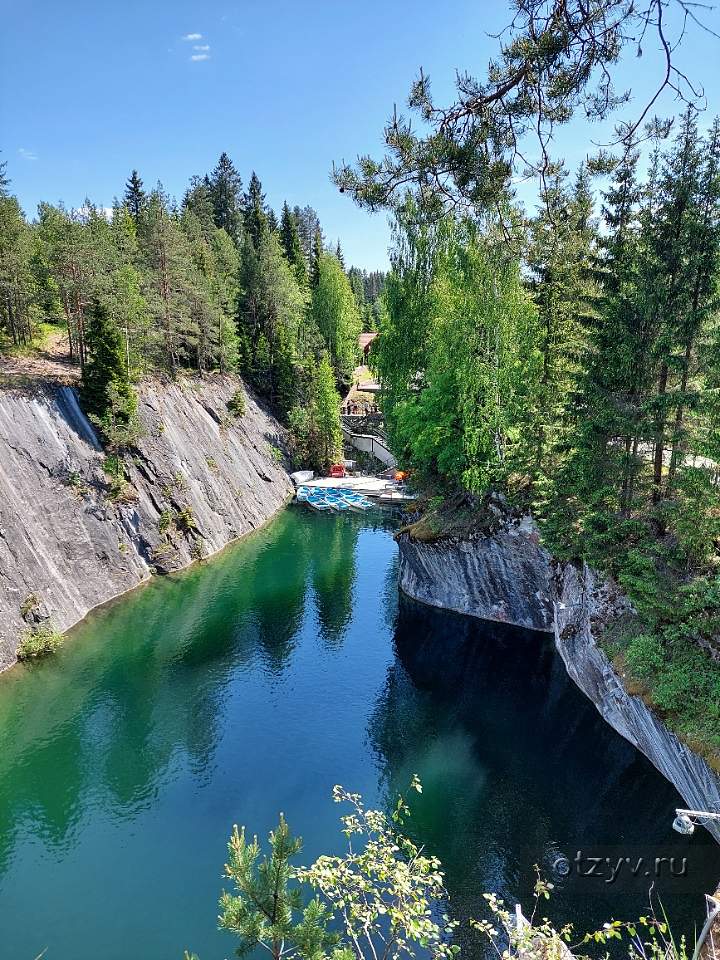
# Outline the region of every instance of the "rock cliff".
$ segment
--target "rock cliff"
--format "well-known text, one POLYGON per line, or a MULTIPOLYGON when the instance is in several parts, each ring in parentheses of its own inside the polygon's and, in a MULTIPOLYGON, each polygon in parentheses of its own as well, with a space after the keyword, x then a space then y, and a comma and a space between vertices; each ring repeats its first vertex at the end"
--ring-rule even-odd
MULTIPOLYGON (((598 647, 595 637, 608 619, 613 617, 624 601, 608 584, 586 567, 582 572, 569 564, 559 571, 554 632, 556 645, 570 676, 583 692, 592 700, 603 717, 614 729, 636 746, 677 789, 691 809, 711 810, 720 809, 720 778, 703 759, 691 750, 668 729, 639 696, 629 694, 605 653, 598 647)), ((720 843, 720 824, 708 823, 708 829, 720 843)))
POLYGON ((104 455, 93 428, 80 409, 74 388, 49 386, 28 392, 0 391, 0 670, 14 663, 17 643, 28 622, 50 619, 59 630, 67 630, 95 606, 137 585, 153 573, 178 569, 215 552, 264 523, 289 497, 293 487, 282 464, 282 429, 248 394, 245 415, 236 419, 226 405, 240 385, 234 377, 217 377, 146 384, 140 391, 139 412, 143 435, 127 461, 128 489, 121 501, 112 499, 103 466, 104 455))
MULTIPOLYGON (((628 693, 605 653, 597 646, 596 637, 606 623, 627 607, 627 601, 605 581, 586 568, 582 571, 571 565, 557 565, 538 544, 537 532, 530 519, 510 522, 506 529, 490 536, 430 543, 417 542, 406 531, 398 536, 400 555, 399 584, 404 593, 419 601, 485 619, 498 620, 555 634, 555 645, 571 678, 590 699, 607 722, 651 760, 658 770, 675 786, 691 809, 720 809, 720 779, 710 766, 669 731, 640 697, 628 693)), ((720 825, 710 825, 710 831, 720 843, 720 825)))
POLYGON ((421 602, 489 620, 500 621, 527 628, 551 631, 553 626, 553 573, 550 555, 539 545, 538 532, 528 517, 509 523, 495 534, 471 539, 419 543, 406 531, 397 536, 401 556, 400 587, 408 595, 421 602))

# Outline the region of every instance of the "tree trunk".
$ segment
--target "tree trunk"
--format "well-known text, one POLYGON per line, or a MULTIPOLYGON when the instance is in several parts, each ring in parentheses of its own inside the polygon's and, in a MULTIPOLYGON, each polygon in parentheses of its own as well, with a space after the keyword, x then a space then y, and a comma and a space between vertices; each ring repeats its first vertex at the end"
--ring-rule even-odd
MULTIPOLYGON (((684 451, 683 424, 685 406, 682 396, 678 403, 673 432, 672 449, 666 488, 667 495, 673 489, 675 480, 678 459, 684 451)), ((681 381, 681 393, 684 394, 687 388, 692 350, 692 338, 690 338, 686 346, 683 371, 681 381)))
POLYGON ((669 369, 667 363, 663 362, 661 367, 658 385, 657 396, 660 402, 655 419, 655 444, 653 470, 653 503, 657 504, 662 496, 662 474, 665 445, 665 434, 666 414, 664 408, 664 399, 666 395, 669 369))

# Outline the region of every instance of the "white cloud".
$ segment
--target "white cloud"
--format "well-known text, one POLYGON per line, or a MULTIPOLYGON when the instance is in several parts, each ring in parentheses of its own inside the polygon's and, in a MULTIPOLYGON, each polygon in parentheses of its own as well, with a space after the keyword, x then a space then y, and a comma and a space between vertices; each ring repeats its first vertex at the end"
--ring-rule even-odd
POLYGON ((18 154, 24 159, 30 161, 36 161, 38 158, 37 154, 32 150, 28 150, 21 146, 18 150, 18 154))
POLYGON ((182 37, 182 40, 187 41, 197 41, 202 39, 203 35, 200 33, 188 33, 182 37))
POLYGON ((194 45, 193 48, 196 51, 209 51, 210 49, 210 45, 208 44, 205 44, 201 45, 194 45))
POLYGON ((190 60, 196 62, 201 61, 205 61, 211 58, 209 53, 199 53, 191 55, 190 60))

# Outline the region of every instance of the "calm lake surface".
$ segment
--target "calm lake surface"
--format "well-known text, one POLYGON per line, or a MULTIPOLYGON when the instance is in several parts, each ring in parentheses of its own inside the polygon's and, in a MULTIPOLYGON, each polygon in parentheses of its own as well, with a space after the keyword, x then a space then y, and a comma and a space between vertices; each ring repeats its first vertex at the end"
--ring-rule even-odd
MULTIPOLYGON (((482 893, 488 889, 530 905, 535 863, 557 884, 544 913, 588 928, 612 916, 625 918, 644 913, 656 855, 686 859, 685 876, 670 879, 668 863, 656 887, 676 924, 690 933, 703 912, 702 896, 720 880, 720 850, 701 829, 689 840, 670 830, 677 793, 643 758, 609 728, 566 676, 546 637, 450 615, 397 598, 397 554, 390 525, 360 517, 314 515, 292 507, 259 533, 213 560, 176 577, 158 579, 88 620, 52 661, 19 667, 0 677, 0 956, 9 960, 32 960, 47 948, 46 960, 180 960, 186 947, 208 960, 232 956, 234 940, 215 928, 226 841, 234 822, 265 836, 281 810, 305 841, 304 859, 343 848, 330 789, 338 782, 382 806, 418 772, 426 789, 413 803, 413 830, 445 864, 452 911, 461 919, 482 914, 482 893), (646 859, 635 879, 627 865, 613 884, 605 877, 580 876, 573 861, 579 849, 586 857, 646 859), (559 853, 572 861, 568 877, 552 875, 559 853)), ((482 956, 482 948, 464 933, 465 956, 482 956)))

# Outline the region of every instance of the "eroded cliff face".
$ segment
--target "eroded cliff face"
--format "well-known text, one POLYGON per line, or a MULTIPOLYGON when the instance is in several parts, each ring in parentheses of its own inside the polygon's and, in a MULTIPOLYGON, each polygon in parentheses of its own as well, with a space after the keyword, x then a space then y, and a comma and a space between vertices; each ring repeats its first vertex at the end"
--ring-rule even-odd
POLYGON ((507 523, 497 534, 466 540, 441 541, 434 543, 420 543, 407 533, 401 533, 398 537, 400 556, 400 587, 408 596, 425 603, 488 620, 500 621, 527 628, 549 631, 553 628, 553 583, 551 557, 539 544, 539 535, 529 517, 507 523))
MULTIPOLYGON (((639 749, 676 788, 691 809, 720 809, 720 778, 702 758, 693 752, 663 725, 640 697, 629 694, 605 653, 597 646, 596 637, 608 622, 629 608, 628 602, 609 583, 589 570, 554 563, 548 553, 538 546, 537 532, 529 518, 509 523, 507 529, 488 537, 479 537, 466 541, 417 542, 406 532, 398 537, 400 557, 399 584, 408 596, 434 606, 453 610, 483 619, 497 620, 553 633, 558 651, 572 680, 591 699, 604 719, 624 737, 639 749)), ((711 833, 720 843, 720 825, 710 826, 711 833)))
POLYGON ((235 419, 226 406, 240 384, 232 376, 148 384, 140 392, 139 414, 144 434, 127 466, 132 494, 127 502, 114 502, 109 496, 108 479, 103 469, 104 456, 93 427, 81 411, 72 387, 51 387, 28 394, 20 391, 0 391, 0 670, 14 662, 17 643, 28 622, 50 619, 59 630, 66 630, 97 605, 137 585, 153 573, 178 569, 213 553, 266 522, 290 497, 293 488, 279 454, 284 440, 280 426, 248 395, 245 416, 235 419))
MULTIPOLYGON (((559 570, 556 603, 555 642, 569 675, 586 695, 592 700, 603 717, 614 729, 636 746, 677 789, 691 809, 709 810, 720 809, 720 778, 703 759, 691 750, 666 728, 640 697, 629 694, 605 653, 598 647, 595 637, 607 621, 621 611, 626 602, 607 582, 597 576, 587 567, 581 571, 569 564, 559 570)), ((720 843, 720 824, 710 824, 707 828, 720 843)))

